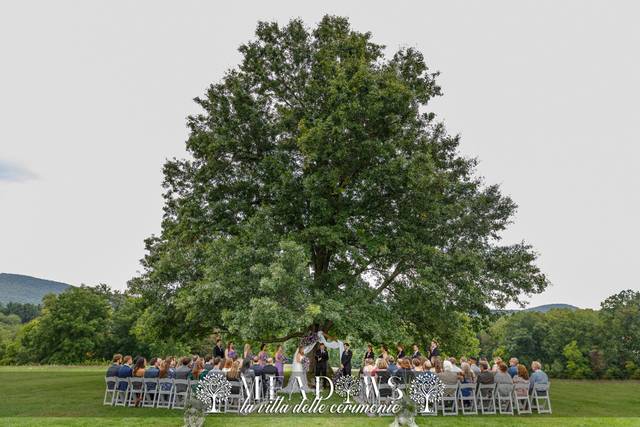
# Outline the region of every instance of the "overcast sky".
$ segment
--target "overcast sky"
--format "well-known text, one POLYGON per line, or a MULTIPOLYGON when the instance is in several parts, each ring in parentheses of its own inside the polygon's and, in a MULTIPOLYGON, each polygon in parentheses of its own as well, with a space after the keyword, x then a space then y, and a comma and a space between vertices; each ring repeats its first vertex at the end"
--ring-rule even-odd
POLYGON ((0 5, 0 272, 20 273, 74 284, 103 282, 121 290, 138 269, 143 252, 143 239, 158 231, 162 212, 161 168, 165 158, 184 156, 185 116, 198 110, 192 100, 239 62, 238 46, 252 37, 257 20, 276 20, 283 23, 296 16, 314 26, 325 13, 349 16, 355 29, 374 33, 374 41, 387 45, 389 53, 401 46, 414 46, 423 52, 432 70, 439 70, 444 96, 430 106, 452 133, 461 133, 463 154, 480 158, 479 172, 490 183, 499 183, 520 207, 514 223, 504 238, 509 242, 527 239, 540 253, 539 263, 554 285, 530 300, 533 305, 560 302, 595 308, 604 298, 625 288, 640 289, 637 278, 640 206, 638 155, 640 151, 640 48, 639 3, 606 1, 362 2, 236 2, 82 1, 3 1, 0 5))

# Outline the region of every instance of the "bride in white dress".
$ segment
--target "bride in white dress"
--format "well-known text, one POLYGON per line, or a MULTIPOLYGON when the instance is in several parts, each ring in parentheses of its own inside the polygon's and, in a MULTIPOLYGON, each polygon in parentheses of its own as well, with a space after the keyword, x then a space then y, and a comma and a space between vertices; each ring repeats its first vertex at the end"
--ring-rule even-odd
POLYGON ((304 390, 306 392, 310 392, 312 391, 308 386, 307 382, 306 371, 302 361, 304 357, 304 349, 301 345, 295 354, 294 359, 292 365, 292 371, 288 382, 286 387, 280 391, 291 394, 294 393, 298 393, 304 390), (300 384, 302 384, 302 389, 300 387, 300 384), (299 378, 300 382, 296 379, 299 378))

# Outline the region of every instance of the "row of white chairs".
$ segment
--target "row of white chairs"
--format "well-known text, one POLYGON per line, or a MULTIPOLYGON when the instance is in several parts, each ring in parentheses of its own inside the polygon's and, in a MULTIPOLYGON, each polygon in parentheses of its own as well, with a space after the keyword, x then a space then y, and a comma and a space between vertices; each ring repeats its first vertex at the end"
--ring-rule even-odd
MULTIPOLYGON (((105 377, 105 390, 103 404, 113 406, 134 406, 138 404, 142 407, 151 407, 171 409, 183 409, 191 397, 195 397, 195 393, 199 384, 198 380, 163 378, 147 378, 131 377, 127 378, 105 377)), ((251 393, 247 395, 244 384, 241 380, 230 380, 231 394, 225 399, 219 399, 216 403, 220 405, 224 412, 239 412, 244 402, 249 398, 256 403, 266 400, 273 400, 276 394, 282 387, 284 377, 270 376, 266 378, 265 384, 256 385, 253 378, 246 378, 247 384, 251 393), (273 382, 273 388, 268 388, 269 382, 273 382)))
MULTIPOLYGON (((489 384, 459 383, 452 385, 445 385, 442 397, 433 406, 433 410, 420 415, 457 415, 461 413, 465 415, 490 414, 531 414, 534 410, 541 414, 552 414, 549 390, 549 384, 536 383, 531 391, 529 382, 510 384, 489 384)), ((391 399, 392 392, 389 385, 384 383, 377 379, 377 385, 380 392, 380 397, 376 396, 371 389, 372 385, 361 377, 360 400, 370 403, 388 403, 391 399), (364 390, 368 383, 370 389, 368 395, 364 390)), ((409 391, 406 385, 398 385, 405 393, 409 391)))

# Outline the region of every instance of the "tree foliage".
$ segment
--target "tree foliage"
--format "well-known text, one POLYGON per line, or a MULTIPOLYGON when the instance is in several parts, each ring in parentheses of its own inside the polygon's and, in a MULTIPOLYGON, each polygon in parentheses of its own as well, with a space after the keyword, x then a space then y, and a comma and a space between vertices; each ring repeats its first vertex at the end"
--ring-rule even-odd
POLYGON ((337 333, 389 339, 405 330, 420 335, 445 333, 442 319, 455 318, 456 313, 487 314, 489 305, 500 306, 546 288, 547 281, 534 263, 536 256, 528 244, 500 245, 500 234, 511 220, 517 205, 495 185, 487 185, 475 174, 476 161, 459 155, 459 137, 449 135, 428 109, 429 101, 442 93, 420 52, 411 48, 401 49, 387 59, 382 45, 373 42, 371 34, 354 31, 345 18, 326 16, 313 30, 305 27, 299 19, 284 25, 259 22, 254 40, 240 46, 241 62, 196 100, 203 112, 189 117, 188 159, 172 159, 164 165, 165 206, 161 234, 147 240, 148 254, 143 261, 144 274, 130 281, 130 289, 148 304, 144 319, 148 328, 158 328, 160 336, 199 337, 217 330, 246 339, 272 341, 299 335, 311 325, 337 333))

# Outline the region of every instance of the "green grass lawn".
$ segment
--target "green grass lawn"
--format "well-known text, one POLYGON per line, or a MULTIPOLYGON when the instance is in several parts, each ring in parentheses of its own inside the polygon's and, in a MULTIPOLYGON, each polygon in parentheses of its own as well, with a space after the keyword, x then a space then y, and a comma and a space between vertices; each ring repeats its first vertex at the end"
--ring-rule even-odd
MULTIPOLYGON (((68 426, 179 426, 183 424, 182 411, 150 408, 127 408, 103 406, 102 401, 104 389, 103 368, 87 367, 0 367, 0 381, 3 391, 0 395, 0 426, 19 426, 63 425, 68 426)), ((450 426, 606 426, 640 426, 640 381, 582 381, 554 380, 552 384, 553 415, 513 416, 467 416, 418 418, 419 425, 450 426)), ((343 416, 320 415, 294 416, 239 416, 226 414, 207 416, 207 426, 254 426, 258 427, 279 426, 385 426, 390 424, 392 417, 343 416)))

